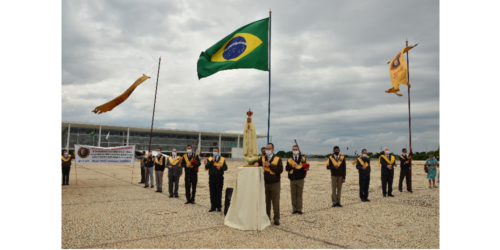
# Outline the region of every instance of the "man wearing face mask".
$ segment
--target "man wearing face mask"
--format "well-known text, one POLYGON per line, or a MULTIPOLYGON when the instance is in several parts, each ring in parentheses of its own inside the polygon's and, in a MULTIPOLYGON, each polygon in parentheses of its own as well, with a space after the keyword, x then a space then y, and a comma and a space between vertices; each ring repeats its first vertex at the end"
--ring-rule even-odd
POLYGON ((154 156, 152 154, 152 150, 150 150, 149 149, 148 154, 145 158, 146 158, 145 179, 145 184, 144 188, 148 188, 149 186, 149 182, 151 182, 151 188, 154 188, 153 165, 154 167, 155 160, 154 156))
POLYGON ((140 156, 136 156, 136 158, 140 160, 141 177, 141 182, 140 180, 139 184, 144 184, 145 182, 145 163, 146 165, 145 151, 142 151, 142 154, 140 156))
POLYGON ((362 151, 362 155, 357 159, 356 164, 356 165, 357 170, 358 168, 359 176, 360 198, 362 202, 367 202, 371 201, 368 198, 368 194, 370 179, 371 168, 370 167, 370 159, 367 155, 367 151, 368 150, 364 149, 362 151))
POLYGON ((403 179, 406 178, 406 185, 407 191, 411 193, 412 192, 411 185, 411 174, 410 170, 411 166, 410 167, 410 162, 412 158, 412 150, 410 147, 410 153, 411 154, 407 155, 407 151, 404 147, 402 150, 402 154, 399 158, 400 162, 400 173, 398 189, 401 192, 403 192, 403 187, 402 189, 403 183, 403 179))
POLYGON ((65 150, 63 151, 62 160, 62 176, 63 174, 62 181, 62 185, 70 185, 68 184, 69 180, 69 175, 71 167, 71 155, 69 155, 67 150, 65 150))
POLYGON ((274 217, 274 224, 278 226, 280 218, 279 206, 281 185, 280 184, 280 176, 283 171, 283 166, 280 157, 274 155, 274 146, 271 142, 266 145, 266 156, 259 157, 258 161, 254 163, 254 167, 263 166, 265 187, 266 209, 266 213, 270 219, 271 206, 271 202, 272 204, 274 217))
POLYGON ((286 170, 288 173, 288 178, 290 179, 291 197, 292 205, 293 209, 292 214, 302 214, 302 197, 304 185, 304 180, 306 171, 308 171, 308 168, 304 168, 303 164, 307 162, 305 156, 302 156, 298 146, 294 145, 292 148, 293 156, 288 159, 286 166, 286 170))
POLYGON ((394 155, 391 155, 388 147, 384 147, 384 155, 379 156, 379 167, 381 164, 381 175, 382 185, 383 197, 389 196, 390 197, 395 197, 392 193, 393 187, 392 188, 393 183, 394 173, 395 159, 394 155))
POLYGON ((195 204, 196 187, 198 179, 198 169, 201 164, 198 154, 192 152, 192 146, 188 144, 187 149, 187 153, 183 155, 181 166, 185 168, 185 189, 186 189, 185 193, 187 201, 185 204, 195 204), (192 188, 192 193, 190 192, 192 188))
POLYGON ((156 193, 157 192, 162 193, 163 174, 165 169, 165 157, 166 156, 162 155, 162 150, 163 149, 159 148, 157 150, 157 155, 155 158, 155 173, 157 189, 156 193))
POLYGON ((346 173, 346 169, 345 156, 342 154, 340 154, 340 149, 337 145, 333 149, 333 155, 329 157, 326 163, 326 168, 331 171, 332 189, 332 207, 342 207, 341 202, 340 204, 341 198, 342 184, 345 183, 346 173))
POLYGON ((206 166, 205 164, 205 169, 207 169, 209 173, 209 188, 210 192, 211 208, 209 211, 210 212, 216 211, 221 212, 221 208, 222 192, 224 181, 224 173, 227 169, 227 165, 224 157, 218 155, 219 151, 218 147, 213 147, 213 157, 209 157, 206 166))
POLYGON ((177 150, 173 148, 172 152, 172 156, 168 158, 166 164, 168 168, 168 176, 169 194, 169 198, 171 198, 175 196, 176 198, 180 197, 178 195, 179 179, 182 175, 182 169, 180 165, 182 159, 181 157, 177 155, 177 150), (174 188, 175 185, 175 190, 174 188))

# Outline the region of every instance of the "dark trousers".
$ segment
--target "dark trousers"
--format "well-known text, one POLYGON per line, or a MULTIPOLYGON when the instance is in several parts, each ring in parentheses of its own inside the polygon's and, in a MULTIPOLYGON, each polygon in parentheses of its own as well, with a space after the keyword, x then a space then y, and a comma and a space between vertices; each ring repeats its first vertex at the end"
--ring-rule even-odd
POLYGON ((70 169, 72 167, 62 167, 62 184, 66 184, 67 185, 69 181, 69 177, 70 169))
POLYGON ((185 186, 186 192, 185 190, 186 200, 189 201, 193 202, 195 201, 196 187, 198 179, 198 175, 196 174, 185 174, 185 186), (192 194, 191 191, 191 187, 192 189, 192 194))
POLYGON ((169 191, 169 195, 174 195, 178 196, 179 178, 179 176, 169 176, 168 179, 169 191))
POLYGON ((223 189, 224 179, 223 175, 210 175, 209 178, 210 199, 211 201, 211 209, 221 209, 222 189, 223 189))
POLYGON ((394 174, 393 173, 391 174, 381 175, 382 183, 382 190, 384 195, 389 194, 387 195, 392 195, 393 187, 392 189, 393 183, 394 174), (387 191, 387 187, 388 185, 388 189, 387 191))
POLYGON ((278 183, 270 184, 265 184, 265 190, 266 208, 266 212, 269 218, 271 219, 270 214, 271 216, 271 205, 272 203, 274 218, 274 222, 279 222, 280 218, 280 211, 279 207, 280 203, 280 191, 281 187, 280 182, 276 182, 278 183))
POLYGON ((359 180, 360 194, 360 198, 363 200, 368 199, 368 194, 370 179, 370 175, 359 175, 359 180))
POLYGON ((400 191, 404 190, 402 188, 403 180, 406 176, 406 185, 407 191, 411 192, 411 174, 410 169, 401 169, 399 181, 399 183, 398 187, 399 191, 400 191))
POLYGON ((145 183, 145 168, 141 167, 141 179, 140 183, 145 183))

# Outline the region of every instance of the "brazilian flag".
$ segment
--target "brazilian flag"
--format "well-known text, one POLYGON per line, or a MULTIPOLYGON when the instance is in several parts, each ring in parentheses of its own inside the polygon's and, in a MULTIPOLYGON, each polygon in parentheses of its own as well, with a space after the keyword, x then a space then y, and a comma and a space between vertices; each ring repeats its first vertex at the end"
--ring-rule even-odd
POLYGON ((94 132, 92 132, 88 135, 93 136, 94 136, 94 132))
POLYGON ((201 54, 197 63, 198 79, 204 78, 223 70, 246 68, 251 68, 266 71, 268 71, 268 41, 269 17, 246 25, 238 29, 221 40, 201 54))

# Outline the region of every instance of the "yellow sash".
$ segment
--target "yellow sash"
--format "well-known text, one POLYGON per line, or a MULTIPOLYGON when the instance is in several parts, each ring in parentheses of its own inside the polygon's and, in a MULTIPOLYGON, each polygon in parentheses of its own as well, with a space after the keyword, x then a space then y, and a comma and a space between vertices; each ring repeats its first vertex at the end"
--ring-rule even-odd
POLYGON ((67 162, 71 160, 71 155, 68 154, 68 158, 67 159, 63 157, 65 156, 61 156, 62 160, 65 162, 67 162))
MULTIPOLYGON (((273 175, 275 175, 275 172, 270 169, 270 167, 266 167, 265 164, 265 156, 262 156, 262 160, 263 170, 265 173, 266 171, 273 175)), ((279 157, 275 155, 274 158, 273 162, 270 162, 271 165, 277 166, 279 159, 279 157)))
POLYGON ((369 165, 369 164, 363 161, 361 157, 359 157, 358 160, 363 167, 368 167, 369 165))
POLYGON ((379 167, 380 165, 380 159, 383 158, 390 164, 388 165, 392 165, 394 163, 395 159, 394 155, 391 155, 391 161, 389 161, 385 155, 381 155, 379 158, 379 167))
MULTIPOLYGON (((342 154, 340 154, 339 161, 335 161, 337 160, 332 156, 331 156, 328 158, 332 161, 333 165, 337 167, 338 165, 339 167, 342 162, 344 158, 344 155, 342 154)), ((329 160, 327 160, 326 165, 327 167, 329 164, 329 160)))
POLYGON ((161 154, 160 161, 157 160, 157 157, 155 157, 155 163, 159 165, 163 165, 163 162, 164 156, 162 155, 161 154))
MULTIPOLYGON (((183 155, 185 162, 186 160, 186 164, 191 164, 191 160, 189 160, 187 152, 185 155, 184 153, 184 157, 183 155)), ((192 158, 194 160, 195 160, 197 155, 195 154, 197 153, 193 153, 192 158)))
POLYGON ((176 158, 174 159, 171 157, 169 157, 169 160, 172 166, 177 165, 179 165, 181 158, 182 157, 176 156, 176 158))
MULTIPOLYGON (((302 155, 300 163, 296 168, 296 169, 300 169, 303 168, 303 161, 305 161, 305 157, 303 156, 302 155)), ((292 165, 297 163, 293 160, 293 157, 290 157, 288 160, 289 165, 292 165)), ((293 174, 293 169, 288 173, 293 174)))
POLYGON ((225 159, 224 157, 220 156, 219 162, 218 163, 214 161, 214 166, 218 167, 222 167, 224 163, 225 159))
MULTIPOLYGON (((402 163, 407 164, 409 163, 409 160, 407 160, 402 163)), ((404 160, 406 159, 406 158, 402 156, 399 157, 404 160)))

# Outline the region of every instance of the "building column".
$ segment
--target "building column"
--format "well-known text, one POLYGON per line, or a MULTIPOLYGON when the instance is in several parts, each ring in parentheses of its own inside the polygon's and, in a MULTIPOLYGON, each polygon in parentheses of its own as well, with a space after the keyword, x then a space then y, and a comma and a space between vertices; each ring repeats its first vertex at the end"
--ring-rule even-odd
POLYGON ((129 144, 129 128, 127 128, 127 135, 126 146, 130 145, 129 144))
POLYGON ((221 134, 219 134, 219 144, 218 142, 219 153, 223 152, 222 151, 221 144, 221 134))
POLYGON ((98 147, 100 147, 101 137, 101 124, 99 127, 99 132, 98 143, 98 147))
POLYGON ((67 140, 67 144, 66 149, 68 152, 69 154, 69 148, 70 134, 70 124, 68 124, 68 129, 67 140))
POLYGON ((240 136, 238 133, 237 147, 238 148, 240 148, 240 136))
POLYGON ((198 143, 197 147, 198 147, 200 153, 202 153, 201 142, 201 132, 199 132, 199 136, 198 143))

